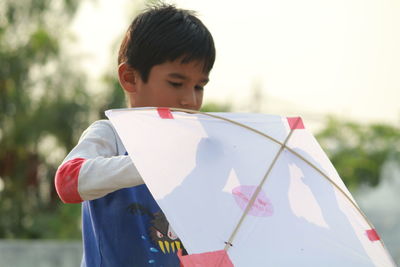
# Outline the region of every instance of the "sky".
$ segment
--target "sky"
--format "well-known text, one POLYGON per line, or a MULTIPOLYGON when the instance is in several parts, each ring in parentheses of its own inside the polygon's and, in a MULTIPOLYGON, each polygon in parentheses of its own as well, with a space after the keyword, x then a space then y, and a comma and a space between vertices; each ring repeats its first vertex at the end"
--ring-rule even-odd
MULTIPOLYGON (((379 122, 400 125, 400 15, 400 2, 395 0, 303 0, 257 1, 253 0, 241 1, 177 0, 169 3, 176 3, 178 7, 196 10, 200 18, 213 34, 217 51, 217 58, 207 86, 205 90, 205 102, 218 101, 224 103, 230 102, 234 104, 233 111, 243 112, 254 111, 255 106, 260 108, 262 112, 285 115, 301 115, 305 121, 322 120, 326 114, 333 114, 344 118, 365 122, 379 122)), ((141 1, 118 0, 114 1, 99 0, 82 3, 71 29, 77 35, 76 51, 82 55, 81 61, 93 79, 97 79, 108 68, 114 68, 116 55, 110 53, 110 49, 119 40, 131 21, 135 9, 140 8, 141 1)))

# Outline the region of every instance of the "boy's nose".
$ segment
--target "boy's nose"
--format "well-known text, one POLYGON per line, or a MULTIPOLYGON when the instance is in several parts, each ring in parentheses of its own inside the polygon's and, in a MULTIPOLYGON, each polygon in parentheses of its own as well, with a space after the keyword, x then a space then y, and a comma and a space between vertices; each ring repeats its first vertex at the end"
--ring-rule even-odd
POLYGON ((183 108, 190 109, 194 109, 197 107, 197 103, 196 92, 193 90, 188 90, 182 97, 180 100, 180 104, 183 108))

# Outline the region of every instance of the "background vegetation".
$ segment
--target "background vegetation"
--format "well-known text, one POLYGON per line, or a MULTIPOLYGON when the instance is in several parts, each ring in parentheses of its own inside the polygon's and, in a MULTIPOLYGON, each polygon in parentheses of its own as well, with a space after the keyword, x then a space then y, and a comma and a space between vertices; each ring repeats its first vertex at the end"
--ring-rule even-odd
MULTIPOLYGON (((79 70, 64 45, 67 27, 74 15, 79 4, 78 0, 61 0, 57 1, 43 0, 4 0, 0 4, 0 238, 13 239, 80 239, 80 205, 62 204, 56 194, 53 183, 54 172, 66 154, 76 143, 80 134, 90 123, 89 118, 99 119, 107 108, 124 107, 124 96, 115 77, 109 74, 104 74, 104 82, 110 90, 103 93, 102 99, 108 99, 104 103, 96 101, 90 94, 84 72, 79 70)), ((355 190, 364 184, 374 186, 379 185, 381 168, 388 158, 399 160, 400 142, 400 129, 396 126, 380 124, 362 124, 331 117, 326 119, 320 131, 315 135, 327 152, 342 178, 351 190, 355 190)), ((209 103, 204 106, 203 111, 228 111, 233 108, 227 104, 209 103)))

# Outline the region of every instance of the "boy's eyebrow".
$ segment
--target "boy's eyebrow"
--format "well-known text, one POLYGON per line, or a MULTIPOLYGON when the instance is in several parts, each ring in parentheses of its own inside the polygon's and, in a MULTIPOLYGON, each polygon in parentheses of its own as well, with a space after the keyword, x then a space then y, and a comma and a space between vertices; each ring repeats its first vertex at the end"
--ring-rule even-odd
MULTIPOLYGON (((179 73, 169 73, 168 76, 172 78, 176 78, 184 80, 187 80, 188 79, 187 76, 184 75, 179 73)), ((208 77, 206 78, 201 80, 200 82, 203 83, 207 83, 209 82, 209 78, 208 77)))

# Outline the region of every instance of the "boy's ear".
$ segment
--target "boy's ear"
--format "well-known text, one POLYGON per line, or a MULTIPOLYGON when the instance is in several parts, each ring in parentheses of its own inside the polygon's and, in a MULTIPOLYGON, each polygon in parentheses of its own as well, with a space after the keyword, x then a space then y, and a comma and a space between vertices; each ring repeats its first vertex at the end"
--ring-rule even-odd
POLYGON ((118 67, 118 75, 120 84, 124 90, 128 92, 129 93, 134 93, 136 92, 137 84, 137 72, 131 67, 126 63, 121 63, 118 67))

